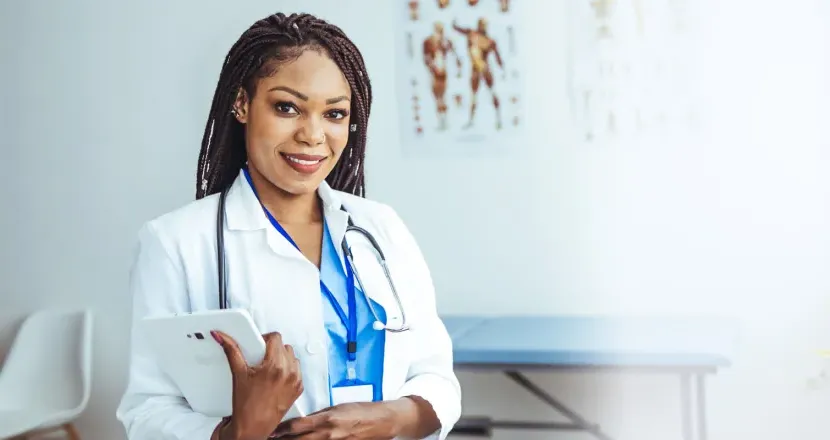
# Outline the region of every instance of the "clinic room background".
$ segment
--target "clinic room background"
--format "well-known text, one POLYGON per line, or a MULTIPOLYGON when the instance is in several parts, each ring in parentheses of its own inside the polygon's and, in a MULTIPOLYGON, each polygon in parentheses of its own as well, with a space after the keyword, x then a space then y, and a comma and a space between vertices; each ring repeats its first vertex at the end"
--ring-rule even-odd
MULTIPOLYGON (((393 206, 414 233, 432 270, 441 314, 719 317, 733 320, 741 331, 729 365, 707 381, 708 438, 714 440, 827 438, 830 383, 821 379, 830 368, 821 351, 830 348, 830 138, 826 129, 828 110, 828 1, 697 1, 697 22, 705 24, 695 43, 693 79, 704 129, 686 136, 668 134, 640 141, 608 140, 588 142, 572 115, 568 14, 576 0, 517 0, 511 17, 522 42, 522 129, 507 137, 489 137, 457 149, 433 142, 426 153, 403 143, 410 104, 400 98, 398 51, 406 1, 366 0, 113 2, 100 0, 38 1, 0 3, 1 85, 3 107, 0 244, 0 359, 28 314, 44 308, 90 307, 94 313, 92 398, 76 425, 83 439, 120 439, 125 435, 114 414, 126 381, 130 299, 127 294, 128 271, 138 229, 145 221, 192 199, 199 144, 220 64, 230 45, 251 22, 275 11, 315 13, 343 27, 363 52, 375 91, 367 157, 367 195, 393 206)), ((677 377, 633 372, 528 372, 527 376, 618 439, 681 439, 677 377)), ((460 371, 465 414, 549 421, 551 410, 498 373, 460 371)), ((584 433, 496 430, 495 439, 592 438, 584 433)), ((482 84, 478 125, 492 124, 491 98, 482 84)), ((466 50, 464 40, 454 35, 458 52, 466 50)), ((423 108, 433 105, 431 96, 423 95, 423 108)))

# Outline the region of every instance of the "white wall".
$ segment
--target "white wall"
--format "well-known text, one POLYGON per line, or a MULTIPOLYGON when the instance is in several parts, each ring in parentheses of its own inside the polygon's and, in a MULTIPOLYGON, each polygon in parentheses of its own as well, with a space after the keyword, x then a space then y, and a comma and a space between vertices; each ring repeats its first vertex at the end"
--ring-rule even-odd
MULTIPOLYGON (((806 391, 804 383, 818 368, 815 350, 830 345, 830 229, 830 209, 827 137, 820 128, 827 114, 827 37, 819 22, 828 8, 818 0, 797 0, 778 10, 779 2, 711 1, 704 68, 711 133, 704 140, 670 139, 658 144, 587 146, 574 142, 562 122, 567 112, 564 57, 565 9, 563 1, 527 0, 525 27, 530 41, 539 42, 536 61, 527 68, 528 86, 538 96, 526 111, 529 136, 508 158, 404 158, 398 146, 394 76, 386 70, 393 48, 391 19, 393 3, 387 0, 274 2, 165 2, 39 1, 0 3, 2 142, 0 264, 0 331, 7 344, 24 313, 50 305, 89 305, 97 311, 94 399, 79 426, 86 439, 116 439, 123 435, 113 416, 125 379, 129 306, 126 287, 130 253, 139 224, 192 199, 198 148, 221 61, 234 39, 253 21, 276 10, 306 10, 336 21, 355 39, 367 59, 376 98, 371 124, 368 181, 370 196, 393 204, 415 232, 434 272, 441 312, 604 313, 715 313, 739 317, 745 331, 736 365, 711 382, 711 440, 827 437, 830 426, 820 420, 830 404, 830 390, 806 391), (493 241, 493 231, 511 240, 493 241)), ((679 439, 676 383, 665 377, 558 375, 539 379, 622 439, 679 439)), ((545 412, 505 381, 464 374, 465 411, 544 417, 545 412)), ((516 438, 516 432, 499 432, 499 439, 516 438)), ((550 433, 521 438, 554 438, 550 433)))

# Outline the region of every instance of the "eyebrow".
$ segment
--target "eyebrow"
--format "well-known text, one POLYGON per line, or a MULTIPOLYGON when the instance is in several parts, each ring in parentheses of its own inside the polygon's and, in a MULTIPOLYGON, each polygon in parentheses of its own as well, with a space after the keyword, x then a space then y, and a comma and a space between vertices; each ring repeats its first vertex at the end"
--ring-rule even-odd
MULTIPOLYGON (((295 90, 285 86, 276 86, 268 90, 271 91, 282 91, 290 94, 304 101, 308 101, 309 97, 295 90)), ((337 96, 339 97, 330 98, 325 101, 328 105, 343 101, 347 101, 350 99, 346 96, 337 96)))

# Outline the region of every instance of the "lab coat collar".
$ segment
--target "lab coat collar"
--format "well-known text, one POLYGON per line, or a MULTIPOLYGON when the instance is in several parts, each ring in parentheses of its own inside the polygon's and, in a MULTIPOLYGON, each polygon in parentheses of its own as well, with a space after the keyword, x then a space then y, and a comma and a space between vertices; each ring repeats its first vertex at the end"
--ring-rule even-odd
POLYGON ((264 214, 261 205, 253 191, 250 187, 245 177, 244 173, 241 169, 228 192, 226 203, 226 219, 228 230, 260 230, 271 226, 267 218, 264 214))
MULTIPOLYGON (((244 172, 240 170, 229 191, 226 202, 226 218, 228 229, 233 230, 258 230, 273 227, 263 212, 261 204, 245 178, 244 172)), ((331 188, 327 182, 323 181, 320 185, 317 192, 323 206, 324 214, 330 228, 342 222, 344 232, 348 219, 348 214, 341 210, 342 201, 337 191, 331 188)))
MULTIPOLYGON (((273 227, 263 211, 262 206, 248 183, 243 171, 241 169, 239 174, 232 184, 226 199, 226 220, 228 229, 232 231, 241 231, 264 230, 270 247, 278 254, 298 256, 299 252, 277 231, 273 227)), ((341 261, 341 265, 345 264, 340 244, 345 235, 350 214, 341 209, 342 205, 341 195, 324 180, 318 188, 317 194, 322 202, 324 217, 337 253, 341 261)))

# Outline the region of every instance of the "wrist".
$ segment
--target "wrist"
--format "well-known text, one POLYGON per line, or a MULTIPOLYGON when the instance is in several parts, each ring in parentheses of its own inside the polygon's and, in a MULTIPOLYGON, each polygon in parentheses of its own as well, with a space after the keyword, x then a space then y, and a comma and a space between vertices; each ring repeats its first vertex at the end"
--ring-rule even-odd
POLYGON ((230 417, 224 417, 216 426, 209 440, 223 440, 223 432, 230 421, 230 417))
POLYGON ((417 426, 417 407, 414 401, 406 396, 395 400, 386 402, 389 412, 389 420, 390 434, 392 438, 409 438, 413 430, 413 426, 417 426))
POLYGON ((424 438, 435 432, 441 428, 441 423, 431 404, 420 396, 410 395, 391 402, 391 406, 392 410, 395 414, 395 418, 394 428, 396 437, 412 439, 419 439, 424 438))
POLYGON ((228 418, 220 424, 217 430, 217 440, 246 440, 250 437, 246 437, 246 436, 232 418, 228 418))

